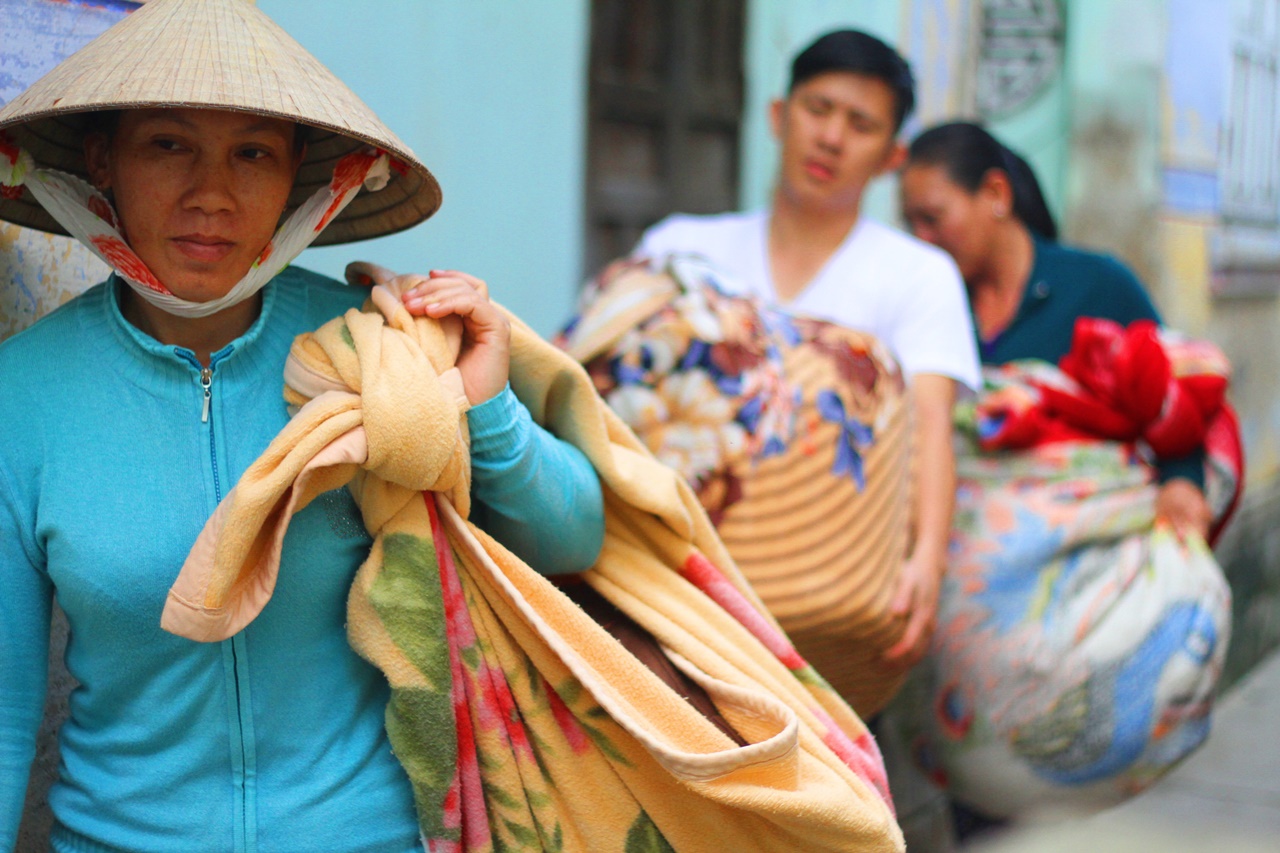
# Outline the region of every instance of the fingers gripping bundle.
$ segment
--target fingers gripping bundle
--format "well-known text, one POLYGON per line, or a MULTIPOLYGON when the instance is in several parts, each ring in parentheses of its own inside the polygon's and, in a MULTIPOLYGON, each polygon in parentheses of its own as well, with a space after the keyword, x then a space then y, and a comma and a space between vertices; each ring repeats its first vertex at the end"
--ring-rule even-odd
POLYGON ((691 491, 674 472, 657 462, 599 399, 581 367, 513 319, 512 387, 539 422, 583 450, 600 474, 606 497, 606 546, 585 582, 655 637, 675 664, 703 688, 746 745, 736 744, 650 671, 558 589, 470 522, 466 400, 453 364, 459 343, 447 323, 408 315, 393 292, 376 287, 367 313, 353 311, 294 343, 285 394, 301 410, 213 515, 172 590, 162 623, 171 631, 199 640, 224 639, 251 621, 270 597, 288 517, 321 492, 348 484, 376 541, 349 598, 349 636, 354 648, 385 672, 393 688, 386 721, 392 745, 414 786, 424 840, 432 850, 898 850, 902 847, 875 744, 858 719, 795 652, 736 570, 691 491))

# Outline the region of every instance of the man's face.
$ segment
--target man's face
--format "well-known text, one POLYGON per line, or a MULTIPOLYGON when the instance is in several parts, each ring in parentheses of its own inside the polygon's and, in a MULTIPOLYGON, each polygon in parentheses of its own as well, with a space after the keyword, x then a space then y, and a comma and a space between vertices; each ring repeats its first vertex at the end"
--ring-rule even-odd
POLYGON ((298 162, 294 144, 295 125, 283 120, 240 113, 195 109, 125 110, 112 137, 94 133, 86 139, 86 158, 96 185, 111 189, 126 241, 146 265, 177 297, 199 302, 209 301, 227 293, 247 272, 272 237, 291 190, 298 162))
POLYGON ((905 153, 902 145, 896 141, 895 100, 891 87, 883 80, 849 72, 835 71, 818 74, 795 87, 786 99, 773 102, 771 116, 774 134, 781 146, 778 189, 788 201, 806 209, 836 213, 856 211, 868 183, 875 177, 900 165, 905 153))

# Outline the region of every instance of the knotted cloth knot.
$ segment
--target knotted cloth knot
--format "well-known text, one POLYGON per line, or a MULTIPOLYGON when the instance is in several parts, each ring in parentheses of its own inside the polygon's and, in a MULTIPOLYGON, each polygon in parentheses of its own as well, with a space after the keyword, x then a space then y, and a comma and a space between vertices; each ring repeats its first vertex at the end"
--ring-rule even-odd
POLYGON ((461 323, 410 316, 392 285, 375 287, 370 298, 378 313, 354 310, 295 340, 286 367, 286 402, 297 411, 291 421, 264 454, 249 467, 206 524, 171 592, 161 626, 194 639, 220 639, 241 629, 256 617, 273 593, 288 520, 321 493, 350 484, 368 530, 377 534, 424 491, 439 491, 464 519, 470 512, 470 445, 464 415, 469 407, 459 372, 453 365, 461 345, 461 323))
POLYGON ((363 484, 368 489, 368 475, 412 492, 442 491, 465 518, 469 511, 470 466, 468 437, 464 415, 469 406, 455 362, 461 345, 461 327, 458 318, 415 318, 403 307, 395 280, 374 288, 371 297, 378 314, 354 310, 295 340, 285 368, 285 397, 290 406, 299 408, 322 393, 347 393, 358 397, 367 447, 363 484))

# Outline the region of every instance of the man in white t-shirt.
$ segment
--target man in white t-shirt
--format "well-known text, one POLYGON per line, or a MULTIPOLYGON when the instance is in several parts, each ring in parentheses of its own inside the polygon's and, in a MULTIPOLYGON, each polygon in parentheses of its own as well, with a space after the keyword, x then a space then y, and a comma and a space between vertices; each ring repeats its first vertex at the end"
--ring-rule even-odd
POLYGON ((981 379, 963 281, 949 255, 899 231, 860 216, 861 201, 869 181, 902 165, 906 150, 896 136, 914 104, 914 82, 906 61, 891 47, 866 33, 845 30, 825 34, 794 58, 788 95, 771 103, 771 125, 781 147, 778 174, 770 210, 709 216, 672 215, 647 231, 633 254, 654 257, 682 251, 701 254, 732 276, 745 291, 796 312, 821 317, 876 335, 894 352, 914 389, 917 435, 915 536, 892 607, 909 619, 901 641, 884 654, 887 667, 912 666, 925 652, 934 627, 939 583, 943 573, 955 491, 954 459, 950 443, 951 413, 959 385, 976 389, 981 379))

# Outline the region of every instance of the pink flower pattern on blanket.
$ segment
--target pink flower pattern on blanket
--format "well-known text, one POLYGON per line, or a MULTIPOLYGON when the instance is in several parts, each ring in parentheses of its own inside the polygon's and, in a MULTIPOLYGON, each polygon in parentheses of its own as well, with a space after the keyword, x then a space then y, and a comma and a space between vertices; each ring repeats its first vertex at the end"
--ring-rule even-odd
POLYGON ((544 679, 543 686, 554 718, 569 745, 575 754, 583 754, 591 748, 591 742, 589 736, 557 692, 544 679))
POLYGON ((789 669, 795 671, 810 667, 799 654, 784 633, 768 621, 755 606, 751 604, 741 592, 726 579, 722 572, 701 554, 694 551, 685 561, 680 570, 681 575, 716 602, 749 630, 789 669))
MULTIPOLYGON (((759 639, 788 669, 798 673, 807 673, 820 682, 808 663, 801 657, 784 633, 769 622, 725 576, 721 571, 702 554, 693 551, 681 566, 681 575, 710 597, 759 639)), ((812 704, 809 709, 821 722, 825 729, 822 734, 824 743, 861 778, 871 784, 887 805, 893 809, 883 758, 873 738, 866 731, 855 741, 851 740, 818 705, 812 704)))
POLYGON ((425 492, 422 496, 428 510, 439 567, 446 621, 451 675, 450 689, 457 735, 458 762, 445 801, 444 827, 450 831, 460 831, 463 847, 453 838, 428 839, 432 853, 452 853, 456 851, 485 849, 491 842, 488 820, 484 805, 483 788, 469 702, 475 700, 475 676, 463 665, 463 650, 475 648, 477 637, 466 604, 445 532, 441 526, 433 495, 425 492))
MULTIPOLYGON (((474 803, 479 778, 474 749, 474 739, 467 710, 464 671, 457 648, 450 643, 449 651, 452 680, 450 688, 457 739, 457 760, 443 803, 442 826, 446 834, 440 837, 426 839, 429 853, 458 853, 462 850, 457 837, 462 834, 464 822, 463 812, 464 804, 474 803)), ((451 633, 456 623, 456 613, 446 604, 446 617, 451 633)), ((474 825, 471 821, 466 821, 468 829, 474 825)), ((442 569, 441 576, 444 581, 445 573, 442 569)))

